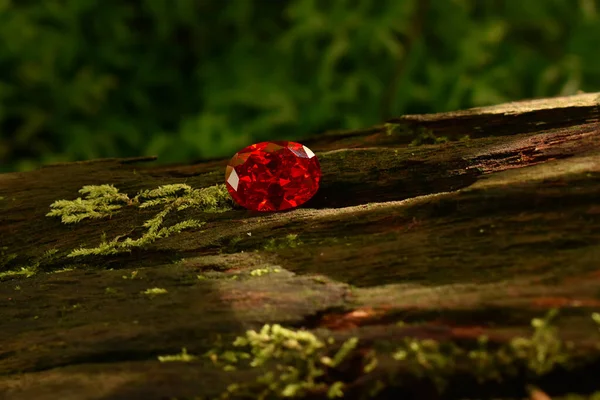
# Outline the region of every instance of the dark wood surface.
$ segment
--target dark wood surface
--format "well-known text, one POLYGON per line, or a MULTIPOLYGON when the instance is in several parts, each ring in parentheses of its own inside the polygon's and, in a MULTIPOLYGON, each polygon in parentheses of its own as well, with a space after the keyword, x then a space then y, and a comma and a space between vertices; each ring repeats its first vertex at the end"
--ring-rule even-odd
MULTIPOLYGON (((96 160, 50 166, 31 172, 0 174, 0 273, 34 267, 34 276, 4 275, 0 282, 0 399, 157 399, 214 397, 230 383, 255 380, 254 370, 222 371, 205 358, 189 363, 160 363, 156 356, 179 353, 182 347, 199 356, 212 349, 217 341, 229 342, 246 331, 274 323, 340 338, 359 337, 360 354, 382 343, 394 344, 409 336, 471 345, 483 334, 499 345, 531 331, 530 321, 554 308, 561 309, 556 321, 562 339, 573 342, 572 353, 583 360, 571 369, 557 369, 538 377, 518 373, 497 383, 473 384, 468 365, 452 368, 446 392, 435 394, 405 366, 399 366, 383 354, 373 377, 395 370, 407 379, 390 382, 379 397, 428 398, 522 398, 529 382, 556 396, 600 390, 600 334, 589 316, 600 308, 600 93, 516 103, 443 114, 404 116, 365 130, 326 133, 301 141, 317 154, 324 174, 318 194, 300 209, 279 213, 254 213, 237 208, 217 214, 190 208, 170 216, 169 223, 191 218, 205 222, 203 227, 186 230, 127 253, 108 256, 66 257, 74 248, 98 246, 101 236, 140 235, 142 224, 160 209, 126 207, 108 218, 62 224, 59 218, 46 216, 54 200, 74 200, 84 185, 110 184, 132 197, 139 191, 177 182, 200 188, 223 184, 225 159, 187 165, 153 166, 152 158, 96 160), (140 292, 155 287, 167 289, 166 295, 147 296, 140 292), (250 272, 262 267, 281 270, 254 277, 250 272)), ((357 395, 371 378, 345 372, 352 397, 357 395)))

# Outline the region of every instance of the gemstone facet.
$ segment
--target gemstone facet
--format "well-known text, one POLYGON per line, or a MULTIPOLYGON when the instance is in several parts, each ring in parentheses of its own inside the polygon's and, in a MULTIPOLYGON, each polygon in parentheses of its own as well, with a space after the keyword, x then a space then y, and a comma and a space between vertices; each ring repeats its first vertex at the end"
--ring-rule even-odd
POLYGON ((321 174, 320 166, 316 156, 309 148, 298 143, 289 141, 273 141, 254 144, 242 149, 232 157, 226 169, 226 186, 234 201, 243 207, 256 211, 280 211, 296 207, 306 202, 318 191, 321 174))

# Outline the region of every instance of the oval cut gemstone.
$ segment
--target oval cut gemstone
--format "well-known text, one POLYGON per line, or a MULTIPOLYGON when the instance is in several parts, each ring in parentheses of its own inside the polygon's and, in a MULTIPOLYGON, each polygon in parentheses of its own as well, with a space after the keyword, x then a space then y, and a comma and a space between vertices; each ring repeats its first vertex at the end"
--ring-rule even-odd
POLYGON ((298 143, 289 141, 270 141, 251 145, 241 150, 232 157, 226 169, 226 186, 234 201, 245 208, 256 211, 280 211, 296 207, 306 202, 318 191, 321 174, 320 166, 316 156, 309 148, 298 143))

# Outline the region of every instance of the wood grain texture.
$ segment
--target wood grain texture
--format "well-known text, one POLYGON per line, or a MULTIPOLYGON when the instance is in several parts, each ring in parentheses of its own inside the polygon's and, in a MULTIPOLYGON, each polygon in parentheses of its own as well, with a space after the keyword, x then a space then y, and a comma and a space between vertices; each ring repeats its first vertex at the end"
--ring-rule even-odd
MULTIPOLYGON (((357 335, 365 349, 378 343, 395 343, 407 336, 448 341, 473 341, 483 333, 499 344, 530 331, 529 321, 552 308, 561 308, 561 336, 572 341, 586 361, 571 371, 555 371, 535 381, 550 395, 600 390, 600 351, 594 347, 599 335, 588 317, 600 307, 600 93, 523 102, 442 114, 402 116, 382 125, 358 131, 330 132, 301 141, 318 155, 323 171, 322 185, 316 196, 300 209, 279 213, 255 213, 239 209, 214 214, 187 209, 170 221, 193 218, 207 222, 202 228, 182 232, 125 255, 66 258, 71 249, 98 244, 103 233, 109 238, 137 231, 157 210, 128 207, 109 218, 66 225, 46 216, 52 201, 75 198, 83 185, 111 184, 132 197, 138 191, 172 183, 185 183, 197 189, 223 183, 226 160, 212 160, 189 165, 152 166, 152 158, 96 160, 48 166, 32 172, 0 175, 0 246, 4 260, 0 272, 38 262, 41 271, 34 276, 0 280, 0 399, 147 399, 209 397, 222 392, 228 383, 254 379, 255 371, 224 372, 207 363, 158 363, 157 355, 178 353, 183 346, 196 355, 208 351, 218 339, 227 340, 268 323, 327 332, 341 339, 357 335), (139 293, 150 287, 166 288, 169 294, 150 298, 139 293), (251 276, 252 269, 278 267, 282 272, 251 276), (414 145, 421 138, 442 138, 445 143, 414 145), (286 235, 297 235, 293 246, 286 245, 286 235), (43 258, 45 251, 58 250, 50 261, 43 258), (134 271, 138 271, 135 279, 123 279, 134 271)), ((524 396, 528 377, 518 376, 502 384, 478 385, 457 365, 454 381, 443 398, 519 398, 524 396)), ((380 395, 408 398, 436 398, 406 371, 406 382, 380 395)), ((383 356, 380 369, 396 368, 383 356)), ((354 394, 360 393, 360 377, 354 394)))

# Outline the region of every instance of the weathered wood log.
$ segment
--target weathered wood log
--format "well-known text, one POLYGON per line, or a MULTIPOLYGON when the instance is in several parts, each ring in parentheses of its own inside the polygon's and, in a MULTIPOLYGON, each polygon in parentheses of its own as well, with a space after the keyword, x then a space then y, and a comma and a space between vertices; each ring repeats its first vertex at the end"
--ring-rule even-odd
POLYGON ((324 173, 319 193, 300 209, 278 213, 255 213, 232 207, 220 189, 227 160, 204 161, 191 165, 151 166, 152 158, 97 160, 48 166, 32 172, 0 174, 0 399, 126 399, 213 398, 225 392, 229 383, 252 383, 266 370, 241 366, 234 371, 223 371, 219 351, 202 357, 220 342, 223 349, 232 349, 232 340, 269 323, 336 339, 332 355, 347 338, 358 337, 358 344, 338 366, 320 365, 325 373, 306 394, 317 398, 336 385, 350 398, 364 397, 378 384, 378 398, 522 398, 531 384, 554 396, 600 390, 600 326, 589 317, 600 308, 600 93, 523 102, 442 114, 405 116, 365 130, 328 133, 302 141, 318 155, 324 173), (58 216, 47 216, 56 200, 90 199, 91 193, 77 193, 83 186, 111 184, 120 191, 112 211, 65 225, 58 216), (183 210, 172 209, 157 225, 164 228, 192 219, 196 224, 163 233, 143 225, 174 201, 191 206, 183 210), (538 320, 538 336, 523 344, 513 338, 531 334, 530 321, 557 307, 558 334, 538 320), (146 199, 163 198, 164 203, 142 208, 143 191, 173 184, 185 184, 166 194, 146 194, 146 199), (157 356, 180 353, 182 347, 199 358, 190 362, 159 362, 157 356), (490 346, 480 353, 471 352, 484 334, 490 346), (360 369, 375 359, 379 362, 372 371, 360 369), (211 193, 192 189, 215 188, 211 193), (439 389, 431 384, 445 382, 439 389))

